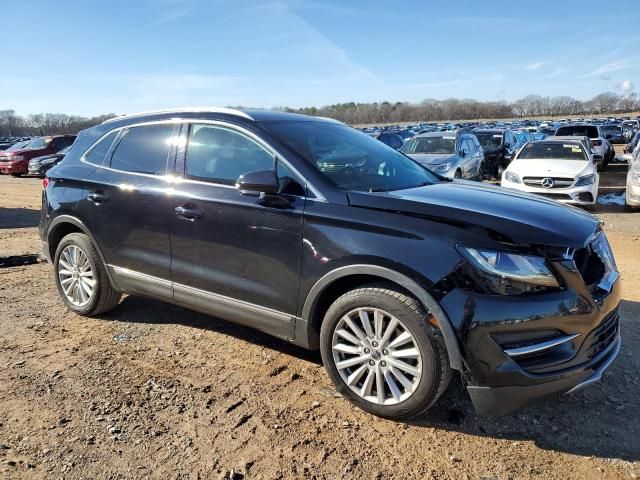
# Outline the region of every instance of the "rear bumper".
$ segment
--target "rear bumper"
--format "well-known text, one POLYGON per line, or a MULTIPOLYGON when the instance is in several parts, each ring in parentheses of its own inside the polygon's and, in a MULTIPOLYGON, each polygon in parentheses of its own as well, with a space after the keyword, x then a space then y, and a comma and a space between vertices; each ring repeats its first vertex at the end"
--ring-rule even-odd
POLYGON ((478 415, 491 416, 506 415, 532 402, 553 396, 572 393, 600 380, 603 374, 613 362, 619 353, 621 345, 621 340, 619 334, 613 344, 612 344, 587 366, 574 374, 568 377, 546 383, 527 386, 514 386, 494 387, 468 386, 467 389, 478 415))

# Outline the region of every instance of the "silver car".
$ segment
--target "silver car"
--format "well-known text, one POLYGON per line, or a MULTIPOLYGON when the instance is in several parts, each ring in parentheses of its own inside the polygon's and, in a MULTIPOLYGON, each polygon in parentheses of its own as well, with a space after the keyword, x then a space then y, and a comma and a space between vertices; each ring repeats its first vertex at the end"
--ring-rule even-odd
POLYGON ((431 132, 417 135, 406 142, 399 150, 439 175, 450 178, 481 179, 484 173, 484 152, 478 140, 473 134, 457 131, 448 131, 444 132, 431 132))

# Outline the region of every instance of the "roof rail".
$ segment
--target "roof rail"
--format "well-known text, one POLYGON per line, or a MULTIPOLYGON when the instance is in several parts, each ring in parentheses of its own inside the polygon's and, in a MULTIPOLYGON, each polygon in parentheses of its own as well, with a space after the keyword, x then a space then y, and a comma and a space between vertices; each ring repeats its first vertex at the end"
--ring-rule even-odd
POLYGON ((239 116, 251 120, 255 120, 250 115, 240 110, 230 108, 216 107, 188 107, 184 108, 175 108, 152 111, 141 112, 137 113, 120 116, 105 120, 102 124, 108 123, 124 119, 150 115, 154 114, 175 113, 200 113, 198 112, 206 113, 220 113, 239 116))

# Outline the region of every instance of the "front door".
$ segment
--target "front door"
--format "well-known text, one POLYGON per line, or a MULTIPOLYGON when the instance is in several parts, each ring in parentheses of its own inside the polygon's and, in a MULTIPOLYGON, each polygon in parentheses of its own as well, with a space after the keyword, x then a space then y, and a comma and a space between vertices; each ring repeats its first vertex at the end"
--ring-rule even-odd
MULTIPOLYGON (((288 191, 299 195, 286 195, 290 203, 285 206, 265 206, 257 197, 241 195, 234 186, 238 176, 252 171, 274 169, 275 156, 267 147, 249 133, 230 126, 207 124, 194 124, 189 126, 188 141, 182 160, 184 180, 172 198, 175 214, 171 236, 172 262, 171 267, 175 301, 197 309, 255 327, 286 338, 293 337, 293 318, 296 312, 301 258, 304 203, 304 190, 296 191, 289 177, 286 182, 288 191)), ((289 175, 280 168, 279 174, 282 180, 289 175)))

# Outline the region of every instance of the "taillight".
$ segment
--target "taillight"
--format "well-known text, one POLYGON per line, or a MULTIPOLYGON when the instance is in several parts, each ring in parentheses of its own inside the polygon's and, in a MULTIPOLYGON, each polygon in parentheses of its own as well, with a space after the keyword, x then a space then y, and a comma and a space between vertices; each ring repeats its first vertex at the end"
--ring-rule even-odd
POLYGON ((44 177, 42 181, 43 190, 44 189, 46 189, 49 183, 49 179, 46 177, 44 177))
POLYGON ((592 147, 593 146, 600 146, 602 145, 602 141, 600 140, 591 140, 592 147))

